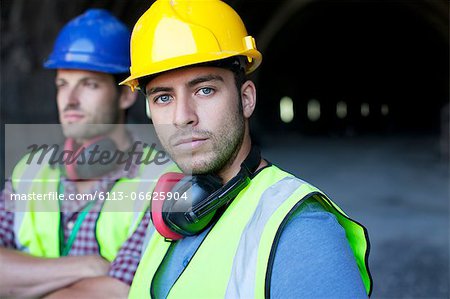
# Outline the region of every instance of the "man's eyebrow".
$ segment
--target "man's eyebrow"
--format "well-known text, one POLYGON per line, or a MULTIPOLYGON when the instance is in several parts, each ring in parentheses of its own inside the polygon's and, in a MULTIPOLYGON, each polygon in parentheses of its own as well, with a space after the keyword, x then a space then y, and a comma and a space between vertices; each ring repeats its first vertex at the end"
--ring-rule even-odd
POLYGON ((147 96, 153 94, 153 93, 164 92, 172 92, 174 89, 171 87, 153 87, 146 90, 146 94, 147 96))
POLYGON ((201 76, 194 79, 188 82, 187 85, 188 87, 192 87, 200 83, 211 81, 220 81, 224 82, 224 80, 221 76, 217 75, 213 75, 211 74, 209 75, 201 76))
MULTIPOLYGON (((201 76, 194 79, 190 81, 186 84, 188 87, 192 87, 200 83, 212 81, 220 81, 224 82, 224 80, 221 76, 217 75, 204 75, 206 76, 201 76)), ((146 90, 146 95, 150 95, 154 93, 163 92, 172 92, 174 89, 171 87, 153 87, 146 90)))
MULTIPOLYGON (((104 81, 108 80, 107 79, 100 76, 86 76, 79 79, 77 80, 80 82, 85 82, 89 80, 104 81)), ((62 77, 55 77, 55 81, 66 81, 66 78, 62 77)))

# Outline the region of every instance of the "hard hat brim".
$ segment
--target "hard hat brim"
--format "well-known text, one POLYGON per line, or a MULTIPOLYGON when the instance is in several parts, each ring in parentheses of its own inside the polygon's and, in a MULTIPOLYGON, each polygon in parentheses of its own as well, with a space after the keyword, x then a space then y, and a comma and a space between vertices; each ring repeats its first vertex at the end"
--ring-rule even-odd
POLYGON ((228 53, 221 52, 217 53, 198 53, 191 55, 176 57, 158 62, 154 62, 147 68, 145 72, 140 73, 136 73, 130 76, 118 84, 123 85, 127 85, 133 90, 139 87, 139 79, 145 77, 188 66, 194 66, 197 64, 215 61, 235 56, 247 56, 248 60, 249 60, 246 69, 246 75, 251 73, 262 63, 262 55, 257 49, 250 49, 238 53, 234 52, 228 53))

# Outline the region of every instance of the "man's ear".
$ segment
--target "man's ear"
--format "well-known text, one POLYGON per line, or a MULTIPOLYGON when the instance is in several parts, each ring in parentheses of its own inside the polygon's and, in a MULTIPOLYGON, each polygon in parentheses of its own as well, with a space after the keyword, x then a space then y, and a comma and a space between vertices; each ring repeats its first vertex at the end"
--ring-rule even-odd
POLYGON ((119 105, 121 109, 125 110, 132 106, 135 102, 137 98, 138 94, 138 92, 134 91, 133 93, 129 87, 125 86, 121 86, 120 89, 120 94, 119 105))
POLYGON ((245 118, 250 118, 251 114, 252 115, 256 105, 256 88, 253 82, 249 80, 248 80, 242 85, 241 90, 241 98, 242 102, 243 112, 245 118))
POLYGON ((150 108, 150 104, 148 100, 146 98, 145 102, 146 108, 146 116, 149 118, 147 119, 152 119, 151 114, 150 108))

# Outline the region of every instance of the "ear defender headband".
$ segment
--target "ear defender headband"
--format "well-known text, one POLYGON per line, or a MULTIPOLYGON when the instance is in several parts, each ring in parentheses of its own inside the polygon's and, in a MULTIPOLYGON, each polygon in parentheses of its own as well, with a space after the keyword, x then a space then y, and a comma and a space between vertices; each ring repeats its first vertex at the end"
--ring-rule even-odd
POLYGON ((242 164, 239 173, 224 185, 218 176, 211 174, 206 175, 186 176, 180 173, 167 173, 160 177, 155 187, 151 204, 151 214, 153 223, 157 231, 163 236, 168 239, 177 240, 187 236, 192 236, 198 234, 209 226, 221 214, 217 211, 231 202, 251 181, 251 177, 255 172, 259 165, 261 160, 260 151, 257 147, 253 146, 249 154, 242 164), (171 194, 170 198, 167 194, 171 194))
POLYGON ((64 145, 64 152, 70 154, 62 164, 68 179, 73 180, 84 180, 98 178, 111 171, 117 167, 117 163, 112 162, 110 163, 100 163, 100 157, 103 152, 109 152, 112 156, 117 150, 115 143, 109 138, 101 136, 92 139, 86 142, 76 149, 76 141, 72 138, 66 138, 64 145))

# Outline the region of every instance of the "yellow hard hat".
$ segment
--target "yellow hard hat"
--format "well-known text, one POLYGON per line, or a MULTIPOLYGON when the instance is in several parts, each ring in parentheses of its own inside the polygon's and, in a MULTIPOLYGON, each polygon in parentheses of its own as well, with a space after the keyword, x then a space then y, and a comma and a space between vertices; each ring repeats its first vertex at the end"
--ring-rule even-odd
POLYGON ((237 13, 225 3, 219 0, 157 0, 139 19, 133 29, 131 40, 131 59, 130 76, 120 84, 129 85, 133 90, 139 86, 138 79, 147 76, 189 65, 219 60, 234 56, 247 56, 246 73, 248 74, 254 71, 261 63, 262 55, 256 48, 254 37, 248 35, 245 26, 237 13))

